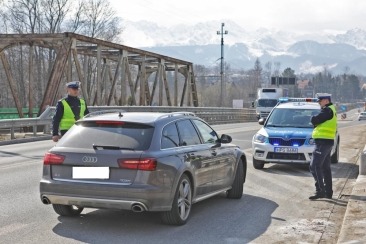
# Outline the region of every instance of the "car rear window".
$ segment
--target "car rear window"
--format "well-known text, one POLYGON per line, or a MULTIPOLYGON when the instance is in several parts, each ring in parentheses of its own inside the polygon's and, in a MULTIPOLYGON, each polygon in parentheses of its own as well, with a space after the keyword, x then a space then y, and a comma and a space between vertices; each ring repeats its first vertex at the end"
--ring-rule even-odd
POLYGON ((134 150, 147 150, 151 143, 154 127, 145 124, 116 121, 79 121, 67 132, 59 143, 59 146, 79 148, 93 148, 93 145, 109 146, 129 149, 134 150))

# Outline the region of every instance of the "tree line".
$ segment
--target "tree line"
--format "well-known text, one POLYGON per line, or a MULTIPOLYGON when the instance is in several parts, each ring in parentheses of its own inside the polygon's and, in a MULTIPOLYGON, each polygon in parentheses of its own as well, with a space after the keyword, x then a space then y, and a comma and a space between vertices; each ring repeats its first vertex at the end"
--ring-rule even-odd
MULTIPOLYGON (((325 68, 320 72, 313 74, 295 74, 295 71, 290 66, 281 71, 281 63, 277 62, 267 62, 263 67, 258 57, 254 63, 253 68, 247 69, 232 69, 229 64, 225 64, 225 86, 224 107, 231 107, 233 100, 244 100, 243 107, 250 107, 252 101, 256 100, 256 94, 257 88, 276 86, 271 83, 271 77, 282 77, 295 78, 295 85, 279 85, 277 86, 289 88, 289 96, 296 97, 304 97, 315 96, 316 93, 332 93, 333 101, 341 103, 345 103, 364 102, 366 98, 366 88, 364 76, 348 73, 348 67, 343 74, 334 75, 325 68), (305 86, 300 86, 300 82, 305 82, 305 86)), ((198 89, 201 90, 200 104, 204 106, 219 106, 221 102, 217 100, 220 96, 220 82, 219 71, 217 67, 212 68, 196 65, 195 69, 196 80, 198 89)))

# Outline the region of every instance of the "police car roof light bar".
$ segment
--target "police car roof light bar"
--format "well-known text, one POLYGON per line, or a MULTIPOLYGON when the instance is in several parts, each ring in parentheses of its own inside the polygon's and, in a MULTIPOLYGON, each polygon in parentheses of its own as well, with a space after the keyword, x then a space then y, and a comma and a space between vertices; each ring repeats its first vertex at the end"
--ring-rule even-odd
POLYGON ((280 103, 291 102, 317 102, 318 100, 318 98, 294 98, 286 97, 282 97, 278 99, 280 103))

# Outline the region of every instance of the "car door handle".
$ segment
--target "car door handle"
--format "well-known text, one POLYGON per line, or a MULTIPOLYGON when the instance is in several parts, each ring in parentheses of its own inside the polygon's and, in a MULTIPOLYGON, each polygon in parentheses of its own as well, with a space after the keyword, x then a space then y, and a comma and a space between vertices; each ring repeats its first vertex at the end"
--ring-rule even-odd
POLYGON ((215 151, 213 151, 211 152, 212 156, 216 156, 217 154, 217 152, 215 151))

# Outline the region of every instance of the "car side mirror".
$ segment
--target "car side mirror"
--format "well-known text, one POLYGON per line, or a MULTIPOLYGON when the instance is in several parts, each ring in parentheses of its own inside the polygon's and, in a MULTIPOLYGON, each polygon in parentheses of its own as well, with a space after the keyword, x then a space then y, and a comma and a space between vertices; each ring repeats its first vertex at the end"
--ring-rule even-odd
POLYGON ((228 135, 224 134, 222 134, 220 140, 221 143, 228 143, 232 142, 232 137, 228 135))
POLYGON ((264 124, 266 120, 266 118, 260 118, 258 121, 258 122, 260 125, 264 125, 264 124))

